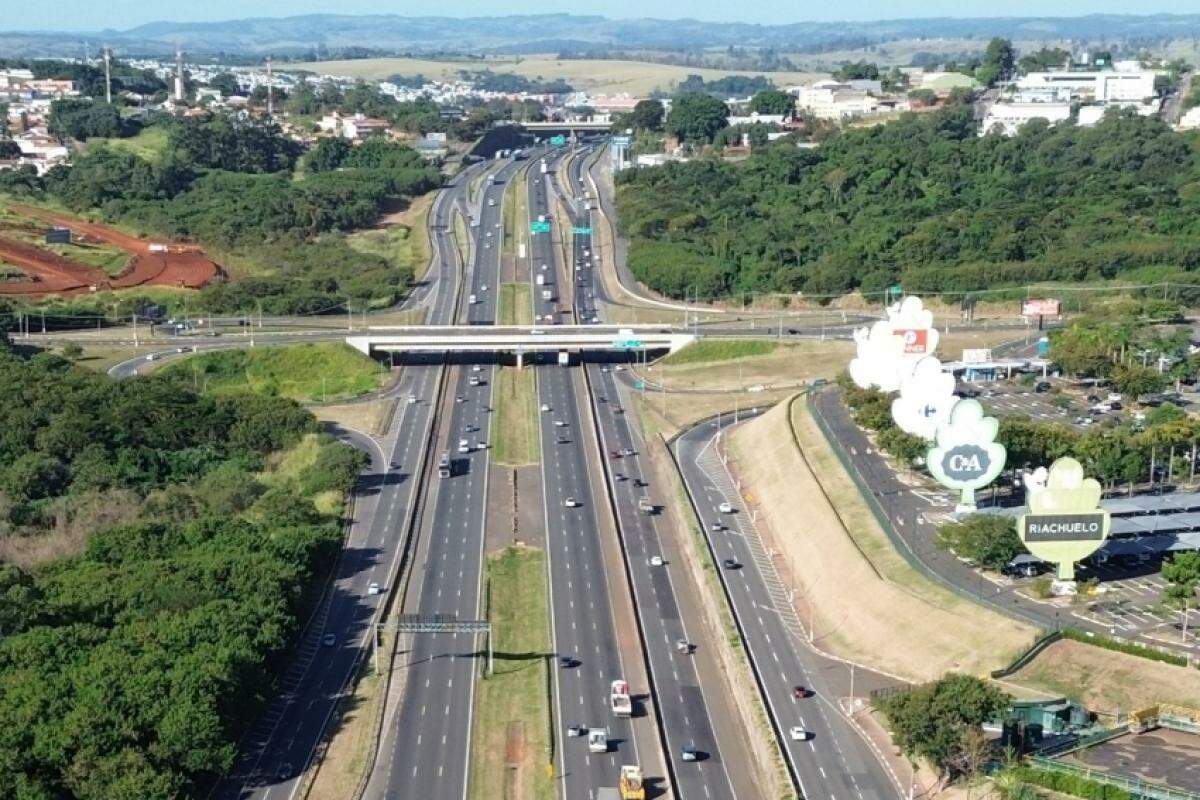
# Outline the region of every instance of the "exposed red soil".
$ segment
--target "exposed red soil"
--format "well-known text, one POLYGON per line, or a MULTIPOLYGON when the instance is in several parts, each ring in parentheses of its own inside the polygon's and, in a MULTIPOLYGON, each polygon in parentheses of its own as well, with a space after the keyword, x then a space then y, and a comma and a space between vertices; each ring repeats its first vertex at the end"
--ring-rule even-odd
POLYGON ((167 252, 151 252, 151 240, 143 240, 107 226, 31 206, 13 205, 14 209, 20 213, 53 225, 70 229, 74 236, 109 244, 131 253, 133 257, 128 267, 119 274, 111 278, 98 269, 66 259, 52 252, 23 243, 0 237, 0 259, 26 270, 32 275, 29 280, 0 282, 0 294, 29 294, 74 293, 96 289, 116 289, 147 285, 199 288, 220 275, 220 269, 196 245, 158 243, 167 245, 167 252))

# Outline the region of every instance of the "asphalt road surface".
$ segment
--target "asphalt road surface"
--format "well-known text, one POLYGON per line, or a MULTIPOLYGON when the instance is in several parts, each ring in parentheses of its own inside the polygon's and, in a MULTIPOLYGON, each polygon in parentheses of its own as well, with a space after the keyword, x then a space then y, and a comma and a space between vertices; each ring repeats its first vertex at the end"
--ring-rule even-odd
POLYGON ((847 718, 829 675, 832 669, 840 677, 848 667, 825 658, 806 646, 802 627, 754 525, 741 506, 738 491, 715 447, 718 434, 735 423, 732 413, 719 422, 704 423, 683 434, 674 445, 676 457, 700 524, 719 567, 719 572, 779 740, 782 744, 792 776, 806 800, 825 798, 856 798, 870 800, 899 796, 898 789, 887 769, 847 718), (733 511, 721 512, 722 503, 729 503, 733 511), (794 690, 797 686, 806 689, 798 698, 794 690))
MULTIPOLYGON (((409 796, 419 786, 422 798, 456 800, 467 796, 470 771, 471 726, 475 683, 484 663, 484 638, 468 633, 423 633, 402 637, 396 668, 404 671, 405 692, 397 713, 389 719, 365 797, 395 798, 409 796)), ((450 615, 462 621, 482 619, 481 595, 494 364, 453 366, 448 398, 449 416, 440 430, 440 447, 452 465, 450 478, 430 477, 434 508, 428 530, 423 529, 404 612, 425 616, 450 615)), ((461 318, 471 325, 493 324, 496 318, 500 261, 501 215, 504 185, 518 166, 510 161, 495 170, 495 182, 485 182, 471 228, 472 264, 464 282, 461 318)))
MULTIPOLYGON (((417 483, 414 479, 431 425, 440 366, 405 368, 397 389, 416 398, 397 412, 389 432, 378 440, 357 436, 348 437, 371 453, 371 465, 359 478, 352 522, 328 598, 318 610, 299 645, 297 655, 281 681, 280 692, 261 719, 243 736, 235 768, 214 788, 212 798, 290 798, 296 795, 299 779, 308 766, 340 700, 352 685, 353 676, 371 641, 371 631, 390 583, 396 579, 405 545, 406 523, 416 496, 417 483), (371 584, 377 584, 381 591, 372 594, 371 584)), ((460 202, 466 187, 461 177, 457 184, 439 195, 430 216, 434 229, 434 293, 431 320, 447 322, 453 318, 458 257, 446 227, 453 203, 460 202)))

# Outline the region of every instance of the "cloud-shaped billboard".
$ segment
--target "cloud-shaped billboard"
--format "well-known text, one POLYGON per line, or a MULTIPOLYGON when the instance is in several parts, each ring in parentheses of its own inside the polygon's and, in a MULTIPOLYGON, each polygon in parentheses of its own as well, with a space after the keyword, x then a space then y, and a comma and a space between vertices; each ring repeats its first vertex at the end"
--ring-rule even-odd
POLYGON ((935 439, 937 429, 949 420, 951 410, 960 399, 954 394, 955 384, 954 376, 943 371, 941 361, 932 355, 918 360, 911 374, 902 379, 899 386, 900 394, 893 401, 891 408, 893 418, 902 430, 930 441, 935 439))
POLYGON ((1020 517, 1018 532, 1026 546, 1035 556, 1058 565, 1058 579, 1071 580, 1074 576, 1074 563, 1098 550, 1108 535, 1111 523, 1109 513, 1100 509, 1101 486, 1095 479, 1085 478, 1082 465, 1076 459, 1065 457, 1056 460, 1049 469, 1043 487, 1030 486, 1028 498, 1030 512, 1020 517))
POLYGON ((1004 467, 1006 452, 1004 446, 994 441, 998 431, 998 420, 986 416, 980 403, 973 399, 961 399, 954 405, 946 422, 937 429, 935 446, 928 452, 927 463, 932 475, 944 486, 961 491, 961 506, 974 506, 974 490, 985 486, 997 477, 1004 467))
POLYGON ((876 322, 869 328, 855 330, 856 355, 849 365, 849 372, 855 383, 863 388, 876 387, 885 392, 892 392, 900 388, 900 382, 911 373, 917 361, 935 352, 939 336, 934 326, 932 313, 925 309, 920 298, 910 296, 887 308, 887 319, 876 322))

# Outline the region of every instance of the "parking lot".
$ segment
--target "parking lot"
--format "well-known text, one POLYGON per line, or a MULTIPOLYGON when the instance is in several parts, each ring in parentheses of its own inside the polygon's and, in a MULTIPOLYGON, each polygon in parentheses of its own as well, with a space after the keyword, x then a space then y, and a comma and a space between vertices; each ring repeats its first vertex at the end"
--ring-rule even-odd
MULTIPOLYGON (((978 398, 989 412, 997 416, 1023 415, 1035 420, 1045 422, 1058 422, 1082 429, 1110 420, 1118 423, 1122 418, 1122 410, 1114 410, 1107 413, 1090 413, 1089 408, 1094 404, 1087 400, 1089 393, 1063 390, 1061 382, 1050 381, 1055 390, 1038 393, 1033 387, 1005 381, 985 384, 970 384, 968 390, 979 391, 978 398)), ((1099 401, 1107 398, 1108 391, 1090 392, 1099 401)))

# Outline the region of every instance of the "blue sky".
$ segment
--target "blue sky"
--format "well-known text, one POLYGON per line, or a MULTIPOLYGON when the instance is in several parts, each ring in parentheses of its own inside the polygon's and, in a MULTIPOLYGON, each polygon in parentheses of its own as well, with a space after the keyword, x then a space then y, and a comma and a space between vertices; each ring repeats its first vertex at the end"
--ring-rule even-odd
POLYGON ((641 0, 452 0, 260 0, 206 0, 197 3, 174 0, 62 0, 41 3, 13 0, 0 18, 0 29, 59 29, 88 30, 130 27, 152 21, 214 21, 259 16, 281 16, 314 13, 433 15, 466 16, 567 11, 617 17, 655 16, 661 18, 692 17, 705 20, 773 23, 943 16, 1073 16, 1091 13, 1194 13, 1199 9, 1196 0, 1141 0, 1135 4, 1124 0, 1011 0, 1001 3, 972 0, 845 0, 833 4, 787 0, 760 0, 749 5, 722 0, 659 0, 651 5, 641 0))

